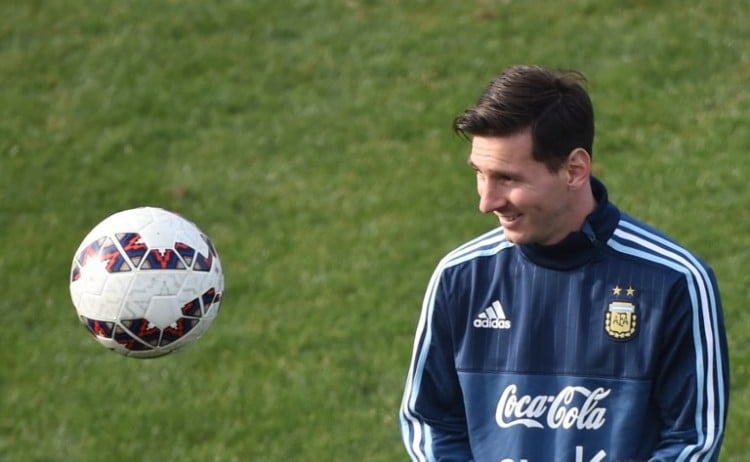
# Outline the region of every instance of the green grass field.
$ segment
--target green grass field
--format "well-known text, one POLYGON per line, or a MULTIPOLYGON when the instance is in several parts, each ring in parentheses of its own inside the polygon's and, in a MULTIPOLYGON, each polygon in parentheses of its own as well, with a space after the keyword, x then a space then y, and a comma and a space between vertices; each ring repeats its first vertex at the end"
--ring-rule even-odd
POLYGON ((450 132, 453 117, 473 102, 490 78, 509 64, 528 63, 582 70, 587 76, 597 112, 596 173, 609 185, 611 198, 624 209, 666 231, 696 251, 716 269, 722 291, 732 360, 732 396, 722 461, 747 461, 750 444, 750 313, 749 161, 750 4, 736 1, 437 1, 301 0, 287 1, 0 1, 0 269, 4 291, 0 301, 0 461, 406 461, 397 424, 397 412, 424 288, 437 260, 455 246, 497 224, 477 212, 472 172, 464 165, 469 146, 450 132), (88 230, 110 213, 143 204, 176 210, 196 222, 216 243, 226 274, 226 297, 219 317, 203 339, 185 351, 157 360, 126 359, 97 346, 77 320, 67 289, 72 254, 88 230))

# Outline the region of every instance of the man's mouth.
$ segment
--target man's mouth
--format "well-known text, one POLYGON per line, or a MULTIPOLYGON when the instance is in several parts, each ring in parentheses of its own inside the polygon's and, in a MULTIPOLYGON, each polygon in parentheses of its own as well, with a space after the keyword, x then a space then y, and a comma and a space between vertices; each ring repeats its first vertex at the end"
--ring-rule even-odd
POLYGON ((520 214, 498 214, 499 220, 503 223, 507 223, 509 224, 514 222, 522 215, 520 214))

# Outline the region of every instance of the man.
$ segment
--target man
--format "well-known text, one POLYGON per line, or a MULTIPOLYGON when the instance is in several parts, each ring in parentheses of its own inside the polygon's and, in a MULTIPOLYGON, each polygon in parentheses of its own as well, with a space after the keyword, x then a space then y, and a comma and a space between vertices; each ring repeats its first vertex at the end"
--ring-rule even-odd
POLYGON ((426 291, 401 408, 401 427, 406 448, 413 460, 517 462, 717 460, 723 436, 728 401, 729 365, 719 293, 712 270, 694 255, 658 231, 630 217, 610 203, 604 184, 591 176, 594 119, 592 105, 579 73, 554 73, 538 67, 515 66, 496 77, 474 105, 454 120, 454 130, 472 140, 469 164, 475 171, 481 212, 496 214, 501 226, 452 251, 438 264, 426 291))

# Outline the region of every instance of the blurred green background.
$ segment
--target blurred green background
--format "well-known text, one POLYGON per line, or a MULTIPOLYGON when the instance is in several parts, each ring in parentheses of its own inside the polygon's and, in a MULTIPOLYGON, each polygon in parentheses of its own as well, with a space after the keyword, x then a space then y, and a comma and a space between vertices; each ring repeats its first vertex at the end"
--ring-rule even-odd
POLYGON ((478 214, 472 172, 464 165, 469 146, 449 130, 453 117, 472 103, 492 77, 508 65, 519 63, 578 69, 587 75, 597 114, 594 172, 608 184, 612 200, 630 213, 662 229, 698 253, 716 269, 722 291, 731 352, 732 394, 722 461, 748 461, 750 320, 748 209, 750 74, 750 4, 744 1, 394 1, 338 0, 318 1, 1 1, 0 6, 0 273, 2 277, 0 356, 0 461, 303 461, 406 461, 398 429, 397 412, 424 288, 437 261, 452 248, 497 224, 496 219, 478 214), (195 346, 162 359, 142 361, 120 357, 96 344, 78 322, 67 291, 72 254, 86 233, 109 213, 147 204, 175 210, 196 222, 216 243, 226 274, 225 302, 215 324, 195 346))

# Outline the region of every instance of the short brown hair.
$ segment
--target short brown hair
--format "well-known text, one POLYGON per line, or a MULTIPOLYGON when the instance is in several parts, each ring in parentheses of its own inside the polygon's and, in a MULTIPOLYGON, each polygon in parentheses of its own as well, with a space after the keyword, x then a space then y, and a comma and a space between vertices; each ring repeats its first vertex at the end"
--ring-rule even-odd
POLYGON ((453 130, 468 138, 472 136, 508 136, 529 128, 532 134, 534 159, 544 163, 553 173, 560 168, 572 150, 582 148, 593 156, 594 115, 592 102, 584 86, 585 78, 581 73, 574 71, 552 72, 537 66, 512 66, 493 79, 474 105, 454 119, 453 130))

